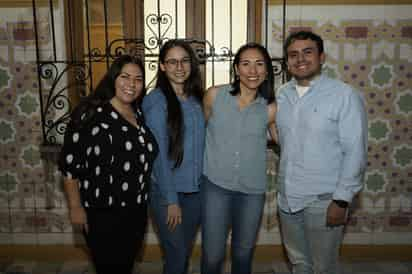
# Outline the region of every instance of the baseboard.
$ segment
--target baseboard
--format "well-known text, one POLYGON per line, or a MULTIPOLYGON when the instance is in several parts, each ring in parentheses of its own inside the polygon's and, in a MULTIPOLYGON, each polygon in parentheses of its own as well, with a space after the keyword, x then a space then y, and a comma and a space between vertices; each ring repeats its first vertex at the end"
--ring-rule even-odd
MULTIPOLYGON (((87 247, 83 246, 63 245, 0 245, 0 261, 23 260, 50 261, 79 260, 84 260, 88 259, 87 247)), ((412 245, 343 245, 341 252, 341 256, 343 260, 378 260, 401 261, 412 261, 412 245)), ((284 251, 282 245, 260 245, 256 247, 255 260, 261 262, 266 262, 282 260, 286 260, 284 251)), ((161 251, 158 245, 146 245, 141 260, 146 261, 159 261, 161 257, 161 251)), ((200 257, 200 246, 195 246, 193 254, 194 261, 200 257)))

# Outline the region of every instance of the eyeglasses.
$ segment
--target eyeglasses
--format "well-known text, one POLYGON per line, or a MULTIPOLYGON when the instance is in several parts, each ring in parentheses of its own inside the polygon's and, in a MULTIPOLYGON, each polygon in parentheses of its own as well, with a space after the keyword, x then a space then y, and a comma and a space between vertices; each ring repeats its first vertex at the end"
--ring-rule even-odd
POLYGON ((176 67, 180 64, 182 66, 187 66, 191 64, 191 60, 188 56, 187 58, 182 58, 184 59, 178 60, 173 58, 166 60, 165 61, 166 65, 170 66, 171 67, 176 67))

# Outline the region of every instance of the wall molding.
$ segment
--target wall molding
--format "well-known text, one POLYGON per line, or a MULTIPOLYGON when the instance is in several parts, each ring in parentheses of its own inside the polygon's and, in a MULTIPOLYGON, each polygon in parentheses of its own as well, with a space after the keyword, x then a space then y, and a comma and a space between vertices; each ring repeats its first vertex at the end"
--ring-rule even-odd
MULTIPOLYGON (((412 0, 390 0, 392 1, 386 0, 287 0, 287 5, 405 5, 412 4, 412 0)), ((283 4, 283 0, 269 0, 269 5, 279 5, 283 4)))

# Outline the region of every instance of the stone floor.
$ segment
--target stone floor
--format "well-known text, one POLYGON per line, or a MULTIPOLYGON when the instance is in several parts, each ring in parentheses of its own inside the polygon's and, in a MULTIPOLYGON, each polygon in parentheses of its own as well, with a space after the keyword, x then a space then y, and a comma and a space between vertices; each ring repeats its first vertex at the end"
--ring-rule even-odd
MULTIPOLYGON (((86 261, 45 262, 25 261, 14 261, 12 262, 0 262, 0 274, 85 274, 94 274, 92 266, 86 261)), ((401 274, 412 273, 412 262, 380 261, 347 261, 342 263, 342 274, 401 274)), ((286 263, 282 261, 277 261, 267 264, 254 264, 254 274, 289 274, 291 273, 286 263)), ((142 262, 136 266, 135 273, 144 274, 161 274, 161 264, 158 262, 142 262)), ((199 273, 199 266, 195 265, 191 267, 190 274, 195 274, 199 273)))

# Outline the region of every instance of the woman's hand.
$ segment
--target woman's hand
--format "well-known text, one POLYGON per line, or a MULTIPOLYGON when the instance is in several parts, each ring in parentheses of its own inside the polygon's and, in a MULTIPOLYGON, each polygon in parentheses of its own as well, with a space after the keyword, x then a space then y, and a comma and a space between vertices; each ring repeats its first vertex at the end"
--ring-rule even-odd
POLYGON ((167 210, 167 223, 170 231, 174 231, 177 225, 182 223, 182 214, 181 209, 178 204, 169 204, 167 210))
POLYGON ((71 222, 75 227, 84 228, 85 232, 88 233, 88 225, 86 212, 82 206, 74 206, 76 207, 71 207, 69 210, 70 220, 71 222))

